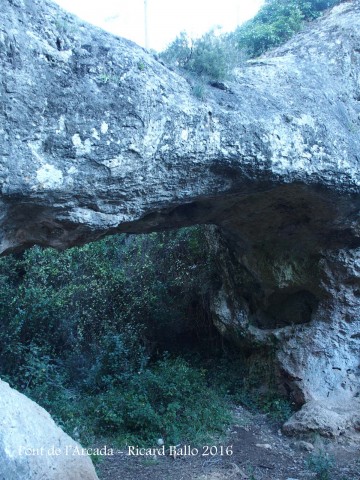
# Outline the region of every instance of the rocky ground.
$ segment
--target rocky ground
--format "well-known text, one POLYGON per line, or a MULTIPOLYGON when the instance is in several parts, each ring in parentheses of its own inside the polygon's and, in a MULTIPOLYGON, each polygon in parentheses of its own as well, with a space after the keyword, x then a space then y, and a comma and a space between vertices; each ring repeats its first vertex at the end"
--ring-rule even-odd
MULTIPOLYGON (((105 456, 97 468, 100 480, 223 480, 231 479, 254 480, 303 480, 307 479, 334 480, 360 480, 360 447, 349 441, 335 444, 329 441, 315 437, 302 441, 283 436, 279 428, 270 421, 267 415, 250 413, 241 407, 236 407, 235 412, 235 421, 228 433, 227 439, 213 444, 217 446, 218 455, 206 455, 206 449, 199 449, 198 455, 180 455, 175 458, 171 456, 129 456, 127 450, 114 449, 114 455, 105 456), (231 445, 232 449, 232 455, 226 455, 226 449, 231 445), (313 466, 308 465, 312 458, 313 466), (221 446, 225 455, 221 455, 221 446)), ((217 449, 212 448, 214 454, 217 449)))

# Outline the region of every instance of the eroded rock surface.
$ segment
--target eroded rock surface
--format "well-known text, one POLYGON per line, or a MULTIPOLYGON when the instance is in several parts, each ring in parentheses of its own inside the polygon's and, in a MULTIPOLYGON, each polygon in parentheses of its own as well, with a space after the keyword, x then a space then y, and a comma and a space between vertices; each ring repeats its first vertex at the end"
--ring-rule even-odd
POLYGON ((1 250, 5 252, 34 243, 64 247, 91 240, 115 230, 137 232, 198 222, 213 222, 240 232, 243 237, 256 236, 257 240, 299 243, 299 235, 314 248, 321 244, 327 247, 354 246, 358 245, 357 222, 359 175, 359 116, 360 112, 359 61, 359 4, 350 2, 339 6, 284 47, 261 59, 241 66, 229 92, 211 88, 204 103, 193 97, 188 83, 131 42, 114 37, 88 25, 83 25, 48 1, 32 0, 4 0, 2 7, 2 26, 0 38, 1 86, 1 185, 2 197, 1 250))
POLYGON ((75 442, 58 427, 45 410, 25 396, 10 388, 8 384, 0 380, 0 480, 38 480, 43 478, 49 480, 98 480, 97 475, 90 459, 79 444, 75 442))
POLYGON ((299 405, 314 401, 329 409, 354 404, 360 395, 359 245, 360 59, 360 2, 344 2, 306 28, 285 46, 239 67, 229 90, 209 88, 205 102, 193 97, 189 83, 132 43, 83 24, 46 0, 3 0, 0 35, 1 95, 0 123, 1 251, 7 253, 36 243, 62 248, 91 241, 113 232, 144 232, 201 223, 214 223, 222 230, 230 257, 223 270, 222 284, 213 302, 214 321, 224 333, 247 345, 275 345, 282 386, 299 405))
POLYGON ((323 251, 317 255, 274 248, 269 250, 264 246, 247 250, 239 249, 216 230, 209 234, 210 247, 220 258, 222 284, 212 303, 214 323, 224 335, 236 341, 240 347, 252 351, 255 359, 257 354, 263 356, 264 351, 276 358, 276 376, 283 391, 296 404, 304 407, 285 426, 285 432, 290 434, 316 432, 329 438, 359 431, 360 396, 359 313, 359 249, 347 250, 342 249, 332 253, 323 251))

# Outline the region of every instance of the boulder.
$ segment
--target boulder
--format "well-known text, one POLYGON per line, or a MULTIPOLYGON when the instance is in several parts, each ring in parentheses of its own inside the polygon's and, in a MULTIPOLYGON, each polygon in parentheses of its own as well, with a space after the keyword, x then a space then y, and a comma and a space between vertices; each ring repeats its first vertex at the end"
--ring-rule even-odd
POLYGON ((351 409, 348 404, 345 409, 337 405, 332 406, 327 403, 325 407, 317 402, 312 401, 307 403, 283 425, 283 431, 290 435, 296 435, 313 432, 317 433, 325 437, 331 438, 335 438, 346 433, 349 428, 354 426, 354 422, 359 419, 360 401, 354 402, 351 409))
POLYGON ((0 380, 0 480, 38 480, 43 478, 47 480, 97 480, 98 478, 90 458, 81 446, 73 440, 58 427, 47 412, 37 404, 13 389, 6 383, 0 380))

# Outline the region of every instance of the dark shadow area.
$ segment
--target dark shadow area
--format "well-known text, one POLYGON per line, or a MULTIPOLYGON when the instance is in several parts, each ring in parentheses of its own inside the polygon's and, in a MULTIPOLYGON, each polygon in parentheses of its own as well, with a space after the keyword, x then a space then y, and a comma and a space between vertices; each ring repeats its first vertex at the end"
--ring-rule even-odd
POLYGON ((279 291, 274 293, 269 297, 267 302, 268 306, 264 311, 258 311, 253 318, 253 322, 258 328, 267 329, 279 328, 291 325, 296 325, 308 323, 312 320, 312 316, 318 305, 319 301, 313 293, 305 290, 301 290, 293 293, 279 291))

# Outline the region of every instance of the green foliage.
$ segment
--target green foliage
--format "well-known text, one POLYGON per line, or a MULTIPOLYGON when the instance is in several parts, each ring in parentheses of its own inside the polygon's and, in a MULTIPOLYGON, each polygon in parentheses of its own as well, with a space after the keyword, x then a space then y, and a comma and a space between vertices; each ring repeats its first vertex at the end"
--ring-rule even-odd
POLYGON ((137 66, 140 71, 144 71, 146 67, 144 62, 140 61, 137 64, 137 66))
MULTIPOLYGON (((160 56, 169 64, 178 67, 192 76, 208 81, 220 81, 228 78, 235 67, 241 65, 245 57, 257 57, 269 49, 283 44, 302 28, 305 21, 314 19, 325 9, 338 4, 342 0, 267 0, 256 16, 236 29, 232 34, 220 35, 213 29, 198 39, 192 39, 183 31, 160 56)), ((203 99, 204 90, 197 83, 193 88, 193 92, 196 97, 203 99)))
MULTIPOLYGON (((40 351, 42 356, 46 355, 56 363, 67 367, 70 377, 81 381, 87 374, 89 365, 98 352, 97 339, 113 332, 123 336, 125 343, 131 341, 124 331, 125 321, 129 320, 121 309, 124 301, 120 294, 124 287, 124 273, 120 265, 115 265, 116 251, 116 243, 104 242, 90 247, 84 247, 61 253, 48 249, 34 248, 25 253, 16 267, 22 271, 21 280, 11 293, 11 298, 5 299, 2 319, 4 326, 4 335, 0 344, 0 356, 5 374, 11 373, 13 377, 22 376, 21 367, 29 364, 29 354, 37 358, 40 351)), ((0 289, 4 294, 8 293, 6 277, 0 289)))
POLYGON ((239 28, 236 34, 239 48, 244 49, 250 57, 254 57, 258 56, 268 49, 283 43, 300 30, 304 17, 299 7, 295 3, 279 1, 280 2, 271 2, 261 9, 258 15, 254 20, 249 22, 244 26, 239 28))
POLYGON ((312 472, 316 474, 316 478, 319 480, 330 480, 330 474, 331 470, 334 465, 334 461, 324 450, 320 450, 311 454, 308 458, 306 463, 308 467, 312 472))
POLYGON ((194 85, 192 89, 193 95, 200 100, 204 100, 205 96, 205 88, 203 84, 198 83, 194 85))
POLYGON ((255 468, 251 465, 250 465, 246 467, 246 472, 249 477, 249 480, 257 480, 255 476, 255 468))
MULTIPOLYGON (((61 426, 72 436, 79 435, 84 444, 93 439, 96 432, 118 434, 127 430, 132 435, 150 436, 159 429, 166 430, 171 438, 186 432, 186 422, 197 425, 189 413, 185 419, 182 411, 188 404, 185 395, 190 384, 194 392, 192 399, 199 394, 196 385, 206 386, 197 371, 179 364, 156 363, 153 368, 150 356, 156 357, 165 347, 175 351, 179 344, 177 337, 185 330, 196 337, 197 332, 206 338, 207 310, 208 299, 213 283, 213 261, 204 247, 204 233, 202 229, 194 228, 180 231, 132 237, 122 235, 63 252, 34 247, 20 256, 0 259, 0 314, 2 329, 0 340, 0 361, 2 377, 49 410, 61 426), (171 376, 176 381, 178 394, 172 402, 165 388, 171 376), (163 397, 164 411, 158 409, 153 396, 154 384, 163 397), (84 405, 102 405, 100 417, 94 409, 84 410, 84 405), (106 428, 100 429, 99 417, 106 428), (170 426, 179 418, 179 425, 170 426), (119 407, 124 415, 118 417, 119 407), (184 380, 184 389, 180 384, 184 380)), ((211 410, 211 415, 215 420, 216 414, 208 405, 198 416, 206 416, 206 408, 211 410)))
POLYGON ((270 48, 279 45, 289 39, 295 33, 300 30, 304 16, 303 12, 296 1, 274 0, 266 3, 255 17, 244 25, 238 28, 235 34, 239 47, 245 50, 250 57, 254 57, 258 56, 270 48))
POLYGON ((319 15, 321 11, 341 2, 337 0, 268 0, 253 19, 249 21, 237 28, 232 37, 236 41, 239 48, 244 50, 251 57, 257 57, 269 49, 275 47, 284 43, 300 30, 305 20, 310 20, 319 15))
POLYGON ((61 16, 55 18, 54 23, 60 35, 62 36, 66 35, 68 37, 74 36, 77 32, 77 28, 76 24, 72 22, 72 21, 61 16))
POLYGON ((2 330, 0 341, 0 375, 12 385, 45 407, 66 431, 86 445, 100 435, 117 438, 119 443, 129 442, 148 443, 161 436, 171 443, 183 441, 200 442, 207 436, 223 432, 229 421, 229 402, 239 402, 257 405, 278 419, 287 416, 286 406, 270 387, 266 391, 268 395, 259 395, 258 386, 266 383, 274 370, 271 355, 247 359, 236 354, 220 359, 216 355, 225 345, 211 325, 209 307, 211 294, 218 288, 217 263, 206 247, 206 231, 198 227, 176 231, 136 236, 122 235, 106 238, 98 242, 60 252, 35 247, 18 256, 10 256, 0 260, 0 315, 2 330), (161 357, 165 350, 171 351, 171 357, 161 357))
POLYGON ((214 387, 220 391, 231 400, 234 404, 241 404, 251 411, 260 411, 266 413, 270 419, 276 423, 284 423, 294 412, 294 406, 285 396, 281 395, 276 387, 274 359, 270 353, 257 356, 252 356, 248 358, 237 351, 229 351, 220 358, 216 358, 215 363, 209 366, 209 376, 212 380, 214 387))
POLYGON ((110 431, 117 433, 120 444, 129 438, 139 443, 147 443, 153 444, 159 436, 165 439, 167 443, 174 444, 184 441, 200 442, 211 434, 223 432, 231 419, 228 407, 221 396, 215 391, 209 388, 205 379, 205 374, 202 370, 192 367, 185 361, 179 358, 172 359, 164 358, 131 378, 127 384, 98 396, 93 406, 95 410, 91 415, 97 418, 96 426, 98 433, 106 434, 110 431))
POLYGON ((340 3, 343 0, 298 0, 299 3, 302 7, 305 12, 308 8, 307 13, 307 17, 313 16, 324 10, 332 7, 340 3))
POLYGON ((264 395, 256 396, 256 403, 263 412, 268 414, 270 418, 276 422, 283 423, 290 418, 294 411, 293 405, 289 401, 289 400, 279 395, 278 391, 270 390, 264 395))
POLYGON ((241 60, 241 56, 240 52, 233 41, 225 35, 217 35, 215 31, 211 30, 200 38, 196 39, 189 38, 186 33, 182 32, 160 56, 168 63, 174 65, 183 69, 191 74, 206 80, 215 80, 219 81, 228 78, 233 68, 239 64, 241 60))
POLYGON ((36 247, 28 251, 17 261, 13 256, 0 261, 0 312, 3 330, 0 342, 0 358, 2 365, 2 373, 21 376, 20 365, 27 365, 29 352, 38 357, 38 352, 65 366, 72 382, 75 378, 78 385, 90 375, 97 378, 121 372, 138 371, 147 360, 147 350, 156 338, 157 342, 164 342, 186 323, 189 315, 189 305, 207 295, 212 281, 212 260, 202 247, 204 240, 201 229, 192 229, 183 231, 132 237, 121 236, 108 238, 93 244, 61 252, 36 247), (109 355, 114 351, 112 358, 104 357, 104 351, 109 355), (121 368, 116 361, 116 357, 121 357, 121 368), (102 364, 101 368, 94 362, 94 358, 102 364), (168 328, 171 322, 172 332, 168 328))
MULTIPOLYGON (((97 82, 100 84, 108 84, 112 83, 113 84, 117 84, 117 85, 121 82, 121 78, 118 76, 110 73, 104 72, 100 74, 99 74, 97 78, 97 82)), ((139 66, 139 70, 141 70, 140 68, 139 66)))

